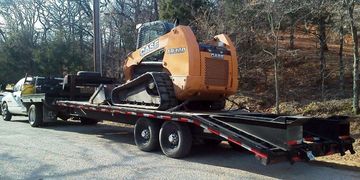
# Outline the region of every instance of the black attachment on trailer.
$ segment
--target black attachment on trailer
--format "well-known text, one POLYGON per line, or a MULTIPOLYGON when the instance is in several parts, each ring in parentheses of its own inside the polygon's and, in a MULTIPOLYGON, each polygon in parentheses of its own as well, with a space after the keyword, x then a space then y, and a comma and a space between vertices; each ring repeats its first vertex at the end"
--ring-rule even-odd
POLYGON ((113 84, 117 81, 114 78, 104 77, 99 74, 101 73, 95 72, 81 71, 75 75, 71 75, 71 74, 67 75, 64 77, 63 86, 63 94, 70 96, 70 100, 87 100, 93 95, 94 91, 94 90, 87 92, 84 87, 98 87, 102 84, 113 84))

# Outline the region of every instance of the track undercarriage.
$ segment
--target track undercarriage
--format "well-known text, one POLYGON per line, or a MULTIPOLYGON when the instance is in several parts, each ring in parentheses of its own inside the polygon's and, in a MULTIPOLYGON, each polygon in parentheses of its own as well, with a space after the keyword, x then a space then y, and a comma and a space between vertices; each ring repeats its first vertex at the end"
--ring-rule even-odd
POLYGON ((182 102, 177 100, 172 82, 169 75, 163 72, 148 72, 132 80, 113 89, 111 94, 111 98, 112 104, 116 106, 129 107, 134 107, 146 109, 161 110, 165 110, 183 108, 186 110, 222 110, 225 105, 225 99, 214 101, 196 100, 196 98, 187 100, 182 102))
POLYGON ((147 109, 166 110, 178 105, 178 103, 176 99, 172 82, 168 74, 160 72, 148 72, 134 79, 129 82, 119 86, 114 89, 111 94, 112 103, 117 106, 134 107, 144 108, 147 109))

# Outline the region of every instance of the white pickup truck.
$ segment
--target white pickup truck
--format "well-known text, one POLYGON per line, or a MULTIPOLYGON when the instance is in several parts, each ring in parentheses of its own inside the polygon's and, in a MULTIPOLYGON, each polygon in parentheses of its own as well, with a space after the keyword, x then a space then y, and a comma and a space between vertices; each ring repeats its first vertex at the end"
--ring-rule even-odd
POLYGON ((31 94, 36 95, 44 94, 44 98, 46 93, 50 92, 52 93, 56 93, 62 90, 62 84, 63 78, 50 78, 40 77, 26 77, 21 79, 16 83, 11 92, 4 93, 4 95, 1 100, 1 112, 3 120, 10 121, 13 115, 19 115, 26 116, 30 115, 31 109, 36 107, 28 106, 24 104, 22 98, 26 96, 27 94, 31 94))

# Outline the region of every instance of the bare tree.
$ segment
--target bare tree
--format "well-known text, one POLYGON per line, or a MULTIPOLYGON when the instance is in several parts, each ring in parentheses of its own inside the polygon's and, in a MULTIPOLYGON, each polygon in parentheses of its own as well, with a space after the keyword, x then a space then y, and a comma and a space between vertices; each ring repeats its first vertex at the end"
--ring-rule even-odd
POLYGON ((279 41, 281 28, 286 16, 290 16, 294 19, 290 20, 293 27, 295 23, 296 25, 297 20, 301 18, 301 16, 296 16, 295 13, 304 8, 309 6, 306 2, 300 3, 296 1, 288 1, 286 0, 282 1, 277 1, 273 3, 268 3, 265 9, 267 14, 270 30, 270 35, 274 42, 272 51, 267 50, 263 50, 272 57, 274 64, 274 76, 275 98, 275 109, 277 114, 281 113, 280 112, 279 103, 280 105, 280 100, 279 77, 279 41), (284 7, 289 7, 286 9, 282 8, 284 7))
POLYGON ((350 23, 349 24, 350 26, 353 43, 353 58, 354 56, 353 65, 353 101, 352 105, 353 111, 356 115, 357 114, 359 113, 359 94, 358 96, 359 90, 359 83, 358 85, 359 77, 359 58, 358 45, 357 28, 355 24, 354 13, 355 0, 345 0, 347 5, 348 14, 350 23))
POLYGON ((345 2, 344 0, 341 7, 339 10, 340 17, 339 24, 339 88, 341 95, 341 97, 344 97, 345 95, 344 76, 344 63, 343 58, 344 40, 345 30, 344 30, 345 12, 346 11, 344 7, 346 6, 345 2))
POLYGON ((320 67, 321 90, 321 99, 325 101, 325 87, 326 67, 326 62, 325 53, 328 49, 327 43, 326 28, 327 23, 328 25, 328 20, 330 16, 329 9, 328 10, 329 5, 327 1, 323 0, 318 0, 320 1, 317 1, 313 4, 314 6, 313 12, 311 17, 312 21, 316 23, 318 27, 318 31, 316 35, 317 39, 318 37, 320 47, 319 51, 320 67))

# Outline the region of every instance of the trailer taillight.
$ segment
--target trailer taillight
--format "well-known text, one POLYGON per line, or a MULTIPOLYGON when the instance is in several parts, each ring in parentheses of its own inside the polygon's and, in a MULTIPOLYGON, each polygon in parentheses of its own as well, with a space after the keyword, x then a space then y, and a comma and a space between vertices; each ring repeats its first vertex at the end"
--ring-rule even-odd
POLYGON ((291 140, 286 143, 290 146, 292 146, 297 145, 302 143, 304 141, 300 140, 291 140))
POLYGON ((304 137, 304 141, 309 141, 313 142, 314 141, 318 141, 321 139, 318 137, 304 137))
POLYGON ((349 136, 339 136, 339 139, 343 140, 348 139, 351 137, 349 136))

